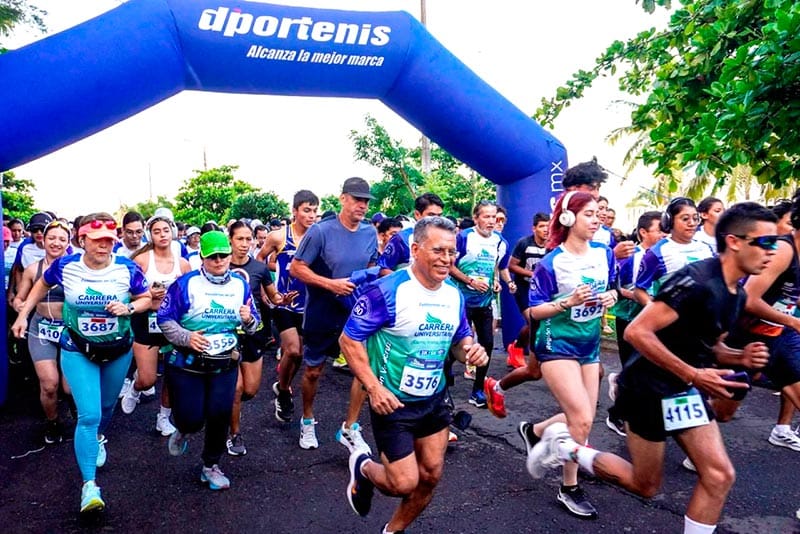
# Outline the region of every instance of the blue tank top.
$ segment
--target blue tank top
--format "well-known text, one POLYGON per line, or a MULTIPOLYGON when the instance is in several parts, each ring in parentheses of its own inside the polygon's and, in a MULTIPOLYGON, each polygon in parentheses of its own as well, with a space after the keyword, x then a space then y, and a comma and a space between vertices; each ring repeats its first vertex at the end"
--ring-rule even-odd
POLYGON ((290 305, 277 307, 296 313, 303 313, 305 308, 306 290, 305 286, 302 282, 291 276, 290 269, 290 264, 296 252, 299 243, 295 242, 295 238, 292 232, 292 224, 287 224, 285 230, 284 246, 276 253, 276 286, 278 291, 285 294, 290 291, 298 291, 298 296, 294 299, 290 305))

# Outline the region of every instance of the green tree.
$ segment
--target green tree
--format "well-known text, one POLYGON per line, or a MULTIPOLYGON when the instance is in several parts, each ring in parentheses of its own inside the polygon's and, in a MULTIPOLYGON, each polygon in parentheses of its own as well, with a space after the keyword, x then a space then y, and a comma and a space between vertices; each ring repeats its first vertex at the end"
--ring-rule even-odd
MULTIPOLYGON (((46 32, 46 27, 43 18, 47 13, 25 0, 0 0, 0 37, 8 37, 11 33, 15 26, 23 25, 33 27, 42 32, 46 32)), ((0 54, 6 51, 0 41, 0 54)))
POLYGON ((257 192, 257 188, 243 181, 235 179, 234 174, 238 166, 224 165, 219 167, 201 171, 195 170, 196 175, 184 182, 175 198, 175 204, 176 208, 173 212, 177 220, 199 226, 212 219, 223 224, 229 215, 229 211, 237 198, 246 193, 257 192))
POLYGON ((341 207, 339 196, 335 195, 328 195, 321 198, 320 201, 320 206, 319 213, 321 214, 327 211, 333 211, 338 213, 340 211, 341 207))
POLYGON ((281 199, 273 192, 251 192, 238 196, 234 201, 229 213, 229 218, 237 219, 244 218, 257 218, 266 223, 273 218, 279 218, 289 216, 290 212, 288 203, 281 199))
MULTIPOLYGON (((168 208, 175 213, 175 206, 173 202, 163 195, 159 195, 155 200, 149 200, 137 203, 131 206, 123 205, 119 208, 122 215, 129 211, 135 211, 139 213, 147 220, 152 216, 157 208, 162 207, 168 208)), ((179 222, 182 219, 178 218, 179 222)))
MULTIPOLYGON (((616 74, 618 66, 624 68, 619 80, 620 89, 642 102, 634 106, 631 113, 631 133, 644 133, 636 156, 644 163, 653 166, 656 175, 674 182, 682 171, 709 180, 721 188, 735 174, 750 174, 760 183, 779 188, 790 183, 800 170, 800 131, 796 128, 800 112, 800 5, 792 0, 682 0, 683 6, 674 12, 664 30, 648 29, 625 41, 615 41, 598 58, 591 70, 580 70, 550 99, 544 99, 535 117, 543 123, 551 125, 560 112, 574 100, 581 97, 598 77, 616 74)), ((669 7, 666 0, 646 0, 641 3, 650 12, 657 4, 669 7)))
POLYGON ((13 218, 19 218, 26 222, 37 210, 34 207, 34 200, 31 192, 35 189, 34 181, 16 178, 13 172, 5 172, 0 174, 3 213, 13 218))
POLYGON ((422 155, 419 147, 409 148, 391 137, 386 129, 368 114, 365 119, 366 128, 365 132, 351 131, 350 138, 354 145, 356 159, 365 162, 382 170, 383 178, 372 186, 372 194, 377 198, 371 204, 371 212, 382 211, 392 214, 410 214, 413 210, 415 197, 425 192, 434 192, 444 200, 446 213, 461 216, 469 214, 476 201, 495 198, 494 185, 464 165, 446 151, 435 144, 431 144, 431 171, 427 174, 422 171, 422 155))

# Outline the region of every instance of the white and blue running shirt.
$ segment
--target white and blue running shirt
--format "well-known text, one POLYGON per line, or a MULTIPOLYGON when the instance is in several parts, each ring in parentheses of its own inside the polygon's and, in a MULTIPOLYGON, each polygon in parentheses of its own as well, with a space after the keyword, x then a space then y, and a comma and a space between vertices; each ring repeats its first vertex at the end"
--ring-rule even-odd
POLYGON ((444 363, 451 345, 472 334, 466 317, 464 297, 448 278, 437 290, 426 289, 415 277, 408 267, 378 280, 358 299, 343 330, 346 335, 356 341, 365 342, 371 368, 382 384, 403 402, 421 401, 440 392, 445 388, 444 363))

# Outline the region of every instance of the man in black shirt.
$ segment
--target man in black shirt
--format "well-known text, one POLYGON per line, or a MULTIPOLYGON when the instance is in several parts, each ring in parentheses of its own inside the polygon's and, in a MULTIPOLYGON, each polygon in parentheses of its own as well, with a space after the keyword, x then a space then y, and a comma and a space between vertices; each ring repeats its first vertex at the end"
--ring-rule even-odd
POLYGON ((679 442, 697 468, 699 477, 685 515, 684 534, 709 534, 713 532, 735 478, 735 472, 725 449, 708 397, 728 399, 749 385, 725 379, 734 372, 714 366, 764 367, 768 359, 767 346, 759 342, 750 343, 741 350, 721 349, 724 336, 734 324, 745 303, 746 296, 739 282, 743 277, 763 272, 777 249, 776 216, 756 203, 742 203, 731 207, 720 219, 715 232, 720 256, 693 263, 678 271, 664 284, 655 298, 628 327, 624 336, 637 351, 620 376, 617 403, 626 422, 628 447, 631 463, 613 454, 601 452, 575 443, 565 423, 554 423, 545 430, 541 439, 529 452, 527 466, 533 477, 540 478, 546 469, 572 461, 599 477, 617 484, 644 497, 653 497, 661 485, 666 437, 671 436, 679 442))

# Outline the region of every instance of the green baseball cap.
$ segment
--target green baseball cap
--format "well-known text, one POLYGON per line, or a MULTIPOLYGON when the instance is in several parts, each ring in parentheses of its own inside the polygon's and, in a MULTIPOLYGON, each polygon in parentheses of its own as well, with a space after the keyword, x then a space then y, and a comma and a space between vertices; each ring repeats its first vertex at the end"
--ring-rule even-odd
POLYGON ((232 250, 228 237, 222 231, 210 231, 203 234, 200 239, 200 254, 203 259, 215 254, 231 254, 232 250))

